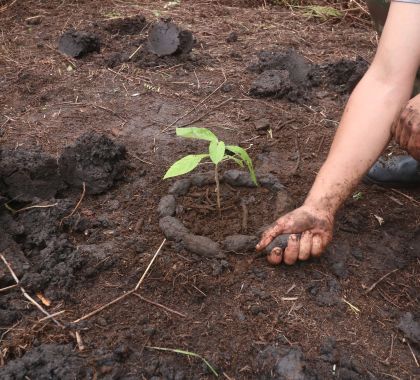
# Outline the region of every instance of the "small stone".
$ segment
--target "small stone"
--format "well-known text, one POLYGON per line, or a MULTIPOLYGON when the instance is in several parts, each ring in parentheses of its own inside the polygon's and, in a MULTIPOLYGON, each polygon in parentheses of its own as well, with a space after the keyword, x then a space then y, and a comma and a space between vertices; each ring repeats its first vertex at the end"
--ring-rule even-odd
POLYGON ((151 337, 152 336, 156 333, 156 328, 155 328, 151 326, 147 327, 146 326, 143 330, 143 332, 147 335, 151 337))
POLYGON ((235 32, 233 31, 227 36, 226 41, 227 43, 231 43, 239 41, 238 40, 238 34, 235 32))
POLYGON ((258 131, 264 131, 269 129, 270 127, 270 120, 266 118, 263 118, 256 121, 255 122, 255 129, 258 131))
POLYGON ((161 198, 157 210, 160 217, 171 216, 175 215, 176 205, 176 200, 174 196, 174 195, 169 194, 161 198))
POLYGON ((243 252, 254 251, 255 247, 258 242, 258 238, 256 236, 248 235, 243 235, 237 234, 239 235, 231 235, 225 238, 222 244, 224 249, 231 252, 243 252))
POLYGON ((233 169, 225 172, 223 176, 223 180, 232 186, 251 187, 256 187, 256 186, 253 182, 249 173, 235 169, 233 169))
POLYGON ((175 182, 170 188, 168 192, 170 194, 177 196, 179 196, 187 194, 191 185, 191 180, 187 178, 185 179, 180 179, 175 182))
POLYGON ((214 173, 212 172, 208 172, 206 173, 198 173, 191 176, 191 185, 201 187, 205 186, 210 185, 215 183, 214 173))
POLYGON ((203 236, 196 235, 190 234, 186 234, 183 238, 183 242, 186 249, 191 252, 200 256, 212 258, 219 256, 220 248, 219 244, 215 242, 211 239, 207 237, 203 236))
POLYGON ((159 226, 165 236, 168 240, 181 241, 185 235, 189 234, 189 231, 183 224, 180 220, 174 217, 170 216, 166 216, 159 220, 159 226))

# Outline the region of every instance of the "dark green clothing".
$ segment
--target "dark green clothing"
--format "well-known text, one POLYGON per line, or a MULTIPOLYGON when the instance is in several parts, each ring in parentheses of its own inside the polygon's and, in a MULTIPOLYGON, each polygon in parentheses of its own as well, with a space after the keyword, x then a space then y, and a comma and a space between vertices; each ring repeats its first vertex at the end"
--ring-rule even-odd
MULTIPOLYGON (((373 21, 375 25, 375 27, 379 34, 381 33, 385 24, 390 4, 391 0, 366 0, 367 5, 373 21)), ((419 70, 414 86, 413 96, 420 94, 420 70, 419 70)), ((412 2, 417 3, 419 7, 420 5, 417 0, 404 0, 407 2, 412 2)))

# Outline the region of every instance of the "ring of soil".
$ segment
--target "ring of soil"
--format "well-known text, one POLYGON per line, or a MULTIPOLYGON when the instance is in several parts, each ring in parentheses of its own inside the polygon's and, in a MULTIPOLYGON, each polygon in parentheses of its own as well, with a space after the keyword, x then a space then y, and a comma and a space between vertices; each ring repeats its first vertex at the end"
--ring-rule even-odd
POLYGON ((291 208, 292 203, 285 188, 278 179, 271 175, 262 176, 258 178, 260 186, 256 187, 251 180, 249 173, 236 170, 227 170, 221 179, 221 207, 220 214, 216 204, 215 183, 213 173, 196 174, 186 179, 177 180, 170 188, 168 194, 162 197, 157 210, 160 216, 159 226, 167 239, 182 243, 183 247, 192 253, 207 257, 223 257, 225 252, 245 253, 253 250, 258 241, 257 237, 265 221, 269 220, 291 208))

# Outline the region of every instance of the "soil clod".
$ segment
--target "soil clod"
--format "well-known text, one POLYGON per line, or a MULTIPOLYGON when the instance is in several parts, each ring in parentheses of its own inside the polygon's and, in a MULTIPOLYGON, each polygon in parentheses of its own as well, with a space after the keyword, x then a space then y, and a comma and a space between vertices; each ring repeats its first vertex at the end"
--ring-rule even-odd
POLYGON ((30 202, 36 199, 49 199, 55 196, 58 191, 64 187, 63 182, 59 175, 56 159, 44 153, 38 149, 29 148, 25 149, 4 149, 0 150, 0 192, 7 196, 15 201, 30 202))
POLYGON ((169 194, 161 198, 160 202, 159 202, 157 210, 160 217, 170 216, 174 216, 176 208, 176 200, 174 196, 174 195, 169 194))
POLYGON ((231 252, 242 253, 251 251, 255 250, 255 247, 258 242, 258 238, 256 236, 248 235, 241 235, 233 235, 226 237, 222 244, 225 250, 231 252))
POLYGON ((85 32, 77 31, 72 29, 62 34, 59 40, 58 47, 61 52, 74 58, 80 58, 91 52, 100 52, 100 41, 98 37, 93 34, 85 32))
POLYGON ((159 220, 159 226, 165 236, 168 240, 181 241, 190 231, 184 226, 180 220, 174 217, 170 216, 165 216, 159 220))
POLYGON ((81 189, 84 181, 86 183, 86 194, 99 194, 111 188, 116 180, 120 179, 126 166, 125 158, 126 156, 126 151, 125 147, 114 142, 104 135, 90 132, 78 138, 74 144, 65 148, 59 160, 59 167, 60 173, 63 179, 68 185, 81 189))
POLYGON ((183 237, 183 243, 186 249, 191 252, 200 256, 211 258, 218 257, 221 251, 219 244, 215 242, 211 239, 205 236, 196 235, 188 234, 183 237))
POLYGON ((165 21, 161 21, 155 24, 150 30, 148 39, 150 50, 160 57, 176 54, 185 54, 191 51, 194 43, 194 39, 192 33, 186 30, 182 30, 172 22, 167 20, 165 21))
POLYGON ((83 359, 75 353, 71 345, 47 344, 43 344, 25 353, 22 358, 13 360, 9 362, 2 368, 0 368, 0 378, 4 380, 23 379, 50 379, 71 380, 76 378, 81 379, 93 378, 93 369, 89 368, 83 359))

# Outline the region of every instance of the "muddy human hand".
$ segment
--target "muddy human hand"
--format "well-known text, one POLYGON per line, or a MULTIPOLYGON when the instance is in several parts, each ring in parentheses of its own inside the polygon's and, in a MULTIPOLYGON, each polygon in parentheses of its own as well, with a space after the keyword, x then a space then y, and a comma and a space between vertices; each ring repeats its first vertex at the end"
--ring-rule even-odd
POLYGON ((404 108, 399 117, 393 125, 392 131, 395 141, 415 159, 420 160, 420 95, 418 95, 410 100, 405 108, 404 108))
POLYGON ((306 260, 311 257, 319 257, 330 242, 332 237, 334 218, 330 213, 324 210, 320 210, 306 205, 303 206, 291 212, 280 218, 270 227, 264 232, 260 241, 256 247, 257 251, 261 251, 269 247, 267 259, 270 263, 275 265, 279 264, 283 261, 285 264, 292 265, 298 260, 306 260), (287 237, 287 242, 283 240, 287 237), (274 246, 270 245, 274 241, 274 246))

